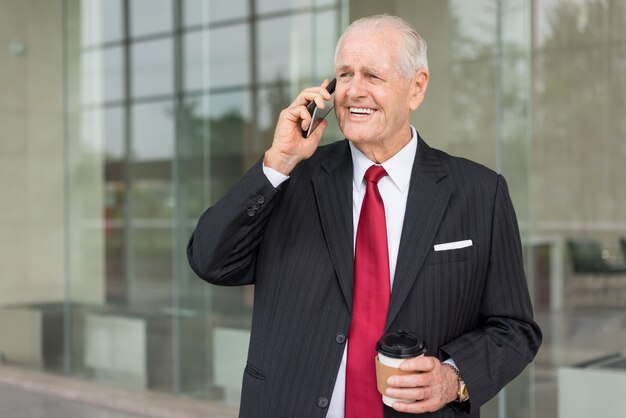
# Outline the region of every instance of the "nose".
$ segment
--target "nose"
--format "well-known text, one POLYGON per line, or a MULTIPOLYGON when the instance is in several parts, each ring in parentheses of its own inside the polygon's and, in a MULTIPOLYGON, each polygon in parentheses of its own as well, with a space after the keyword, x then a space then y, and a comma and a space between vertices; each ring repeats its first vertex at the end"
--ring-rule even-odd
POLYGON ((364 80, 361 75, 357 74, 351 78, 347 87, 346 92, 346 96, 349 98, 354 98, 365 97, 367 94, 367 90, 365 89, 364 80))

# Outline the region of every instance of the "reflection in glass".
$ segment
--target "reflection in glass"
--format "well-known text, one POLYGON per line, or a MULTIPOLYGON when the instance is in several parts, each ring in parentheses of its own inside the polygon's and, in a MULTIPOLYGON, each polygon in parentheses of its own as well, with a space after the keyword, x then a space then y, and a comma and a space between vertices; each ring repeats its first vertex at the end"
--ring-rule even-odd
POLYGON ((124 157, 125 153, 124 122, 124 109, 121 107, 112 107, 102 109, 104 121, 103 122, 104 146, 105 157, 107 161, 121 161, 124 157))
POLYGON ((81 142, 85 150, 96 158, 105 158, 110 161, 120 161, 124 155, 124 142, 123 125, 124 117, 122 107, 114 107, 110 108, 98 108, 81 111, 81 142))
POLYGON ((196 32, 191 32, 185 35, 184 44, 185 58, 185 90, 203 89, 219 87, 248 85, 250 81, 250 73, 249 66, 250 58, 248 25, 235 25, 222 28, 218 28, 196 32), (224 39, 229 39, 229 42, 224 42, 224 39))
POLYGON ((174 125, 174 121, 172 116, 173 108, 173 103, 169 101, 152 103, 140 104, 135 105, 131 110, 132 118, 132 127, 131 131, 132 145, 132 160, 137 161, 168 162, 173 158, 174 152, 174 140, 175 136, 174 125))
POLYGON ((310 14, 304 14, 259 21, 258 29, 258 39, 257 43, 259 64, 258 64, 260 81, 267 82, 281 80, 295 80, 309 79, 311 75, 313 45, 312 18, 310 14))
POLYGON ((86 105, 89 104, 98 104, 106 102, 123 100, 124 94, 124 68, 123 64, 124 60, 123 49, 120 47, 109 48, 86 51, 82 53, 80 58, 81 74, 81 103, 86 105))
MULTIPOLYGON (((133 270, 133 274, 129 281, 129 304, 134 311, 160 313, 166 312, 172 305, 173 238, 172 222, 164 221, 149 221, 137 216, 133 221, 132 234, 133 234, 131 255, 133 270)), ((142 200, 151 187, 162 188, 167 188, 168 184, 155 185, 148 181, 138 181, 133 187, 134 200, 142 200)))
POLYGON ((248 15, 248 6, 249 0, 184 0, 183 6, 184 22, 184 26, 189 26, 201 24, 210 23, 234 19, 243 18, 248 15))
POLYGON ((105 205, 105 247, 106 261, 105 259, 106 302, 115 305, 126 305, 128 292, 126 278, 126 260, 125 255, 126 251, 125 228, 125 224, 123 220, 125 200, 124 198, 125 192, 124 182, 108 182, 105 189, 106 196, 105 205))
POLYGON ((68 286, 74 302, 86 300, 94 302, 73 323, 72 335, 85 344, 69 348, 73 371, 123 385, 129 384, 215 400, 223 404, 237 404, 250 324, 253 288, 222 288, 208 285, 196 277, 186 261, 185 246, 200 214, 231 187, 270 144, 276 117, 301 88, 330 76, 341 5, 331 0, 248 1, 244 0, 69 0, 65 24, 78 33, 69 32, 67 67, 69 114, 77 104, 77 118, 68 118, 71 222, 68 241, 71 275, 68 286), (226 336, 242 342, 238 352, 218 353, 214 340, 226 336), (109 332, 118 324, 136 324, 141 331, 109 332), (184 30, 173 32, 178 5, 184 30), (134 370, 120 368, 117 358, 132 361, 134 370), (254 19, 250 21, 250 4, 258 5, 254 19), (182 80, 181 92, 176 90, 175 80, 182 80), (124 29, 130 30, 130 39, 124 39, 124 29), (179 51, 182 62, 173 62, 179 51), (252 30, 259 35, 252 42, 252 30), (97 356, 104 349, 109 356, 97 356), (72 16, 82 21, 76 26, 72 16))
POLYGON ((209 37, 209 50, 210 54, 209 59, 209 71, 211 83, 211 87, 217 87, 229 85, 245 85, 249 83, 249 69, 250 61, 248 27, 247 25, 237 25, 229 27, 211 30, 209 37), (224 42, 224 39, 229 39, 228 43, 224 42))
POLYGON ((332 79, 334 72, 334 53, 337 40, 339 36, 337 27, 338 17, 338 11, 333 9, 328 11, 318 13, 314 15, 314 28, 313 33, 315 34, 313 68, 313 72, 314 82, 321 81, 325 78, 332 79))
POLYGON ((305 7, 310 7, 312 4, 312 0, 258 0, 257 8, 259 13, 267 13, 281 11, 285 11, 305 7))
POLYGON ((239 179, 246 169, 244 165, 244 154, 248 150, 250 126, 249 119, 245 116, 250 114, 250 97, 247 91, 237 92, 238 93, 217 94, 210 97, 209 107, 211 122, 210 127, 211 149, 211 188, 213 197, 217 198, 222 195, 239 179))
POLYGON ((171 38, 161 39, 161 40, 141 42, 133 44, 131 48, 132 60, 132 93, 133 97, 140 97, 172 94, 173 90, 174 75, 173 58, 173 42, 171 38))
POLYGON ((81 16, 80 20, 81 26, 81 46, 87 46, 100 45, 106 42, 120 41, 123 37, 122 0, 80 0, 80 6, 81 16))
POLYGON ((185 33, 183 39, 184 45, 183 49, 184 53, 184 90, 200 90, 209 88, 210 84, 209 77, 209 71, 205 68, 208 64, 207 60, 209 39, 208 38, 210 31, 196 31, 185 33))
POLYGON ((130 0, 130 19, 131 36, 135 37, 139 36, 171 31, 173 23, 173 7, 172 0, 130 0))
POLYGON ((275 83, 271 88, 259 90, 258 97, 259 102, 258 107, 259 111, 257 123, 260 131, 269 133, 273 131, 277 119, 280 112, 290 104, 292 100, 289 90, 289 86, 285 83, 275 83))
POLYGON ((456 60, 480 59, 487 55, 493 55, 495 52, 497 33, 497 17, 498 9, 497 2, 490 0, 477 0, 472 2, 468 2, 461 0, 453 0, 450 9, 452 16, 452 25, 451 29, 453 53, 452 58, 456 60))

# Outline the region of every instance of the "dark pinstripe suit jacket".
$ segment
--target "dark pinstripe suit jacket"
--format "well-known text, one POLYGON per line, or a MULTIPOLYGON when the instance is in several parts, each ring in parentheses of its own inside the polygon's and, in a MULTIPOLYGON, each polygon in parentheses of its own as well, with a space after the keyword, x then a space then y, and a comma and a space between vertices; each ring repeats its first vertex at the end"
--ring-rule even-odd
MULTIPOLYGON (((257 163, 224 197, 202 215, 188 245, 188 260, 196 273, 210 283, 222 285, 256 284, 249 354, 244 375, 240 417, 325 417, 351 321, 353 269, 352 160, 347 140, 320 147, 310 159, 301 162, 277 191, 262 173, 262 162, 257 163)), ((541 342, 541 333, 534 321, 524 273, 517 222, 504 179, 484 166, 432 149, 420 138, 412 175, 386 329, 413 329, 427 342, 431 356, 455 359, 469 388, 470 400, 466 405, 450 405, 428 417, 479 417, 479 408, 531 362, 541 342), (474 245, 462 249, 434 252, 435 244, 471 239, 474 245)), ((385 417, 403 415, 385 407, 385 417)))

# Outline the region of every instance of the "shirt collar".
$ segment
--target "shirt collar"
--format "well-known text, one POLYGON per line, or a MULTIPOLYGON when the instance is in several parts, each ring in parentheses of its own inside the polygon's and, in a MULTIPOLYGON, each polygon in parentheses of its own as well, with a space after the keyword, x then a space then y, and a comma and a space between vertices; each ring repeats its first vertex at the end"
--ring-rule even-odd
MULTIPOLYGON (((409 185, 414 161, 418 145, 417 134, 415 128, 411 126, 412 137, 409 143, 407 144, 397 153, 393 157, 381 164, 386 171, 392 182, 402 194, 406 191, 409 185)), ((353 143, 349 141, 353 164, 353 180, 356 188, 360 193, 363 182, 364 175, 366 171, 374 162, 367 158, 353 143)))

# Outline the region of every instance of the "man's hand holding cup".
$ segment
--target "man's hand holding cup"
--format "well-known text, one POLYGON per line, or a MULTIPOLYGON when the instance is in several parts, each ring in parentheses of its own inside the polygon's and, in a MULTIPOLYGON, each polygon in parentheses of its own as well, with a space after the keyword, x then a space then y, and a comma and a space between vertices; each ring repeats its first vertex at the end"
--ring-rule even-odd
POLYGON ((377 380, 378 390, 382 394, 383 402, 397 411, 411 413, 420 413, 437 411, 457 398, 458 388, 459 383, 457 377, 451 369, 442 365, 436 357, 425 356, 427 346, 413 334, 404 330, 387 334, 380 339, 376 348, 378 352, 376 359, 377 380))

